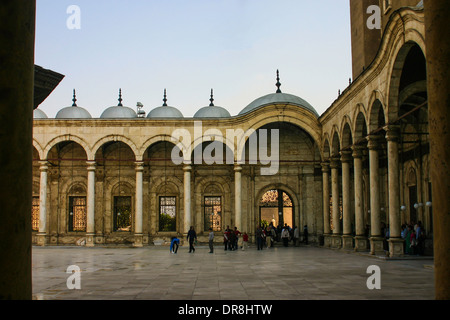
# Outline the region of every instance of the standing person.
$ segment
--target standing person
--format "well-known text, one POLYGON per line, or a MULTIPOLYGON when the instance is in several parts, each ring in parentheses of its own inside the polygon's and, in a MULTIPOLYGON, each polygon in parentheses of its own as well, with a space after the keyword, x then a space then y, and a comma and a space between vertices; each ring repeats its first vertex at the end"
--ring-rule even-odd
POLYGON ((210 252, 208 253, 213 253, 214 251, 214 233, 212 229, 213 228, 209 228, 209 244, 210 252))
POLYGON ((228 244, 228 249, 231 251, 233 251, 235 247, 236 237, 236 235, 231 229, 229 233, 230 234, 229 243, 228 241, 229 246, 228 244))
POLYGON ((235 244, 235 248, 233 249, 238 250, 239 244, 239 240, 241 233, 237 228, 236 226, 234 229, 234 232, 236 237, 235 244))
POLYGON ((306 224, 303 229, 304 235, 304 241, 307 246, 308 243, 308 228, 306 224))
POLYGON ((178 254, 177 253, 179 247, 179 244, 180 240, 176 237, 172 237, 171 242, 170 249, 170 253, 178 254))
POLYGON ((195 252, 194 243, 194 242, 197 238, 197 236, 193 226, 191 226, 189 231, 187 235, 187 239, 189 242, 189 253, 194 252, 195 252))
POLYGON ((243 238, 243 243, 242 250, 245 251, 248 247, 248 242, 249 238, 247 233, 245 231, 242 238, 243 238))
POLYGON ((269 225, 266 230, 266 244, 267 248, 270 248, 271 246, 271 239, 272 237, 271 226, 269 225))
POLYGON ((228 247, 228 243, 230 239, 229 236, 230 238, 230 233, 228 228, 227 228, 224 233, 224 250, 227 251, 228 247))
POLYGON ((282 231, 281 236, 283 243, 285 247, 288 247, 289 237, 289 230, 286 226, 282 231))
POLYGON ((258 226, 257 231, 256 229, 256 233, 257 249, 259 250, 263 250, 263 246, 264 236, 263 231, 261 227, 262 226, 258 226))
POLYGON ((299 229, 296 225, 294 228, 294 232, 293 237, 294 246, 297 246, 297 242, 299 241, 300 234, 299 236, 299 229))
POLYGON ((412 229, 411 225, 408 225, 406 234, 405 239, 405 254, 410 254, 412 252, 411 243, 411 239, 412 229))

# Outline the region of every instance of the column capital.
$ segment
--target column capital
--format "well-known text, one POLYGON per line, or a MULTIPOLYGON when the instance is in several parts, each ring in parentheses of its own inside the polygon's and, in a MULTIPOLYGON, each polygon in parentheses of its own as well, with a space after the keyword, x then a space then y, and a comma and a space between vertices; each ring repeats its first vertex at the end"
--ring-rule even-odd
POLYGON ((371 135, 367 137, 368 145, 368 149, 371 150, 377 150, 380 148, 380 144, 381 140, 382 137, 377 135, 371 135))
POLYGON ((90 171, 95 171, 96 169, 96 165, 98 164, 94 161, 88 161, 86 162, 87 166, 87 170, 90 171))
POLYGON ((330 163, 328 162, 322 162, 321 165, 322 168, 322 172, 329 172, 330 168, 330 163))
POLYGON ((330 168, 333 169, 337 169, 341 166, 339 165, 340 163, 340 159, 337 157, 332 157, 334 158, 330 158, 330 168))
POLYGON ((192 166, 189 164, 184 164, 183 169, 184 172, 191 172, 192 170, 192 166))
POLYGON ((139 162, 135 162, 135 166, 136 166, 135 170, 141 172, 144 170, 144 162, 138 161, 139 162))
POLYGON ((365 147, 363 146, 353 145, 352 148, 353 153, 352 154, 353 158, 362 158, 363 156, 363 152, 365 149, 365 147))
POLYGON ((49 166, 49 162, 45 160, 43 161, 39 161, 40 169, 41 172, 45 172, 49 169, 48 164, 49 166))
POLYGON ((400 138, 400 126, 396 125, 390 125, 386 127, 386 140, 388 141, 395 142, 399 142, 400 138))
POLYGON ((235 163, 234 167, 234 171, 237 172, 242 172, 242 167, 239 163, 235 163))
POLYGON ((340 161, 343 163, 350 163, 352 159, 352 151, 348 150, 345 150, 340 152, 341 156, 340 161))

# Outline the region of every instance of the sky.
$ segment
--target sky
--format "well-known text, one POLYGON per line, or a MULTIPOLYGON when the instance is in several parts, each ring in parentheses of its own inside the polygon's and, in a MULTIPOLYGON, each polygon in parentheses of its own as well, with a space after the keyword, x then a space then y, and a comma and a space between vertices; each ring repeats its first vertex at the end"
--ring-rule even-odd
POLYGON ((168 105, 178 108, 185 117, 191 117, 201 108, 209 105, 210 91, 214 88, 215 105, 225 107, 234 117, 256 98, 276 92, 276 70, 280 71, 281 92, 297 95, 307 101, 321 114, 328 109, 341 91, 347 87, 352 74, 351 65, 350 18, 349 0, 127 0, 37 0, 35 64, 65 75, 64 79, 40 107, 51 119, 64 107, 71 106, 73 89, 77 91, 77 105, 89 111, 97 119, 105 109, 118 104, 118 90, 122 89, 123 105, 135 109, 137 102, 142 102, 147 113, 163 104, 163 92, 167 88, 168 105), (80 9, 79 16, 67 9, 73 4, 80 9), (73 24, 79 22, 79 29, 68 28, 68 21, 73 24))

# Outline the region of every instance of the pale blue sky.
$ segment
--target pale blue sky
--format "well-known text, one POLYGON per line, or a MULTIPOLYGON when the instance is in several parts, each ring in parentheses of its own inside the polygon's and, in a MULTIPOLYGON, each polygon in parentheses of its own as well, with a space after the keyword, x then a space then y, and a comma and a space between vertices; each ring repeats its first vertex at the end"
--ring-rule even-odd
POLYGON ((307 100, 321 115, 337 97, 339 89, 345 89, 351 76, 351 56, 349 0, 157 0, 37 0, 36 51, 36 64, 63 74, 65 78, 53 93, 40 107, 52 119, 61 108, 72 105, 72 89, 77 89, 78 105, 87 109, 97 119, 106 108, 117 104, 118 90, 122 88, 124 105, 135 109, 138 101, 143 103, 146 113, 162 104, 163 92, 167 87, 169 105, 176 107, 187 117, 192 117, 198 109, 208 105, 211 87, 215 92, 215 104, 227 108, 233 117, 257 98, 276 91, 276 69, 280 70, 282 91, 299 96, 307 100), (81 8, 81 30, 69 30, 65 24, 70 15, 65 12, 71 4, 81 8))

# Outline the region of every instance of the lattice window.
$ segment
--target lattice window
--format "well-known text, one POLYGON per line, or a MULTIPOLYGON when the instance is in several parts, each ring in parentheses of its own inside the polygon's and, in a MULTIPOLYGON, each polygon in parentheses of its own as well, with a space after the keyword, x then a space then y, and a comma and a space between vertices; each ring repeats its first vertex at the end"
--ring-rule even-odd
POLYGON ((159 231, 165 231, 167 232, 172 231, 176 231, 176 197, 168 197, 164 196, 160 197, 159 206, 160 213, 159 220, 159 231))
POLYGON ((86 197, 69 197, 69 231, 76 232, 86 232, 87 218, 87 214, 86 197))
POLYGON ((222 231, 221 225, 222 219, 222 206, 221 197, 208 196, 204 198, 204 218, 205 224, 204 222, 205 231, 208 231, 210 227, 215 231, 222 231))
POLYGON ((260 201, 260 206, 265 207, 278 207, 279 205, 279 193, 283 192, 282 193, 283 199, 283 207, 293 207, 292 201, 288 194, 284 192, 278 190, 268 190, 262 197, 260 201))

